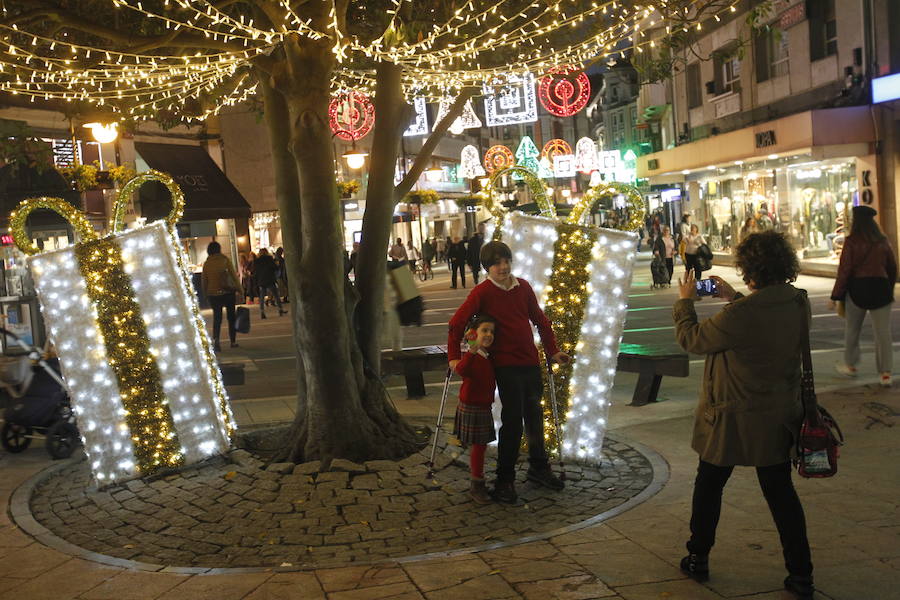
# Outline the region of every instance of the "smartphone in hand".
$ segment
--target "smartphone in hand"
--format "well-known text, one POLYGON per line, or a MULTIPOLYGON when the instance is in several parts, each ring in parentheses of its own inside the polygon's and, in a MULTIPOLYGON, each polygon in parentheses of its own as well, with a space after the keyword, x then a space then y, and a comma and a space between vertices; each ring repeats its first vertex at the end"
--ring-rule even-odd
POLYGON ((718 290, 714 279, 702 279, 697 281, 696 280, 696 284, 697 292, 698 296, 712 296, 716 294, 718 290))

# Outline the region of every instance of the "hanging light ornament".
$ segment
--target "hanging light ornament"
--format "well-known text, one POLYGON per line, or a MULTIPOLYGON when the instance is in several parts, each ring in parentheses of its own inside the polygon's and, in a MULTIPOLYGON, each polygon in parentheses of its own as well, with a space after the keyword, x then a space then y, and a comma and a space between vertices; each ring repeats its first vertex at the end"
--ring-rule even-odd
POLYGON ((541 103, 551 114, 561 117, 567 117, 572 116, 584 108, 587 104, 590 98, 591 89, 588 77, 574 65, 564 65, 550 70, 549 74, 539 80, 539 89, 538 93, 541 103))
POLYGON ((575 153, 575 166, 577 170, 583 173, 588 174, 600 168, 598 152, 596 143, 590 137, 583 137, 576 142, 575 153))
MULTIPOLYGON (((461 135, 465 129, 482 128, 482 123, 475 112, 471 103, 471 98, 465 102, 462 114, 453 121, 449 128, 450 133, 456 135, 461 135)), ((435 120, 434 127, 440 122, 449 110, 453 100, 446 96, 439 104, 438 112, 435 120)))
POLYGON ((484 158, 484 166, 488 173, 493 173, 496 171, 508 168, 514 166, 515 162, 515 157, 512 151, 506 145, 495 145, 488 149, 484 158))
POLYGON ((421 97, 416 97, 412 103, 415 113, 415 117, 413 121, 404 133, 405 137, 424 135, 428 133, 428 121, 425 98, 421 97))
POLYGON ((485 176, 486 172, 480 161, 479 150, 473 145, 467 145, 461 150, 460 165, 458 175, 463 178, 468 179, 474 179, 485 176))
POLYGON ((544 146, 541 153, 541 158, 547 158, 552 163, 555 156, 568 155, 574 154, 571 147, 564 139, 555 138, 548 141, 544 146))
POLYGON ((333 99, 329 105, 329 122, 332 132, 338 137, 347 141, 354 141, 365 137, 372 129, 375 119, 375 107, 369 97, 363 93, 351 90, 333 99))

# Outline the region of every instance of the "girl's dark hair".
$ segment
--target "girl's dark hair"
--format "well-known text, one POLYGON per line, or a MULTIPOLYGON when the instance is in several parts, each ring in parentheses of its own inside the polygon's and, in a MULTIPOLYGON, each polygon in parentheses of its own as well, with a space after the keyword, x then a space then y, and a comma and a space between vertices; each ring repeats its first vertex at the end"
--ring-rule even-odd
POLYGON ((877 213, 874 209, 866 206, 858 206, 853 208, 852 213, 852 220, 850 236, 859 236, 866 239, 869 243, 875 243, 887 239, 874 218, 877 213))
POLYGON ((492 266, 499 263, 502 258, 512 261, 512 254, 510 248, 505 243, 497 241, 492 241, 483 245, 480 251, 480 260, 484 269, 487 270, 492 266))
POLYGON ((491 316, 482 312, 481 314, 476 314, 470 321, 466 328, 466 331, 477 329, 481 324, 486 323, 493 323, 495 326, 495 331, 496 333, 497 324, 496 320, 491 316))
POLYGON ((757 289, 772 285, 795 281, 799 272, 799 263, 795 252, 786 237, 782 234, 772 230, 749 234, 737 247, 735 253, 735 264, 745 283, 752 281, 757 289))
POLYGON ((221 253, 221 246, 219 242, 213 241, 208 244, 207 249, 207 255, 217 254, 221 253))

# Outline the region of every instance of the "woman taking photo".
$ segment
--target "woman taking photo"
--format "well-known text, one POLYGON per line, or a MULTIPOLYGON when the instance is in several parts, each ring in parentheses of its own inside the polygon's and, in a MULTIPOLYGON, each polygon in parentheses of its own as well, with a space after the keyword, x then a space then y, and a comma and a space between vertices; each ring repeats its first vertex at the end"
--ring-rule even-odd
POLYGON ((813 598, 812 566, 803 508, 791 482, 791 457, 804 415, 800 395, 802 341, 811 318, 806 293, 791 285, 800 270, 796 255, 784 235, 769 231, 750 235, 736 248, 736 265, 751 293, 744 297, 719 277, 712 277, 717 287, 716 296, 730 302, 716 316, 699 323, 694 306, 696 291, 694 275, 688 270, 680 284, 680 300, 673 306, 677 341, 686 352, 706 355, 703 382, 693 430, 692 448, 700 455, 694 488, 687 555, 681 561, 681 570, 701 582, 709 578, 709 554, 713 546, 721 508, 723 490, 735 466, 755 466, 759 483, 779 533, 788 574, 783 586, 801 599, 813 598))
POLYGON ((835 309, 846 318, 844 360, 834 365, 837 371, 846 376, 855 377, 860 356, 859 340, 861 328, 867 312, 871 314, 874 335, 876 368, 880 374, 880 384, 884 387, 892 387, 892 341, 890 316, 895 282, 897 277, 897 267, 893 250, 875 220, 877 212, 869 206, 857 206, 852 209, 852 226, 841 253, 838 273, 831 295, 830 308, 835 309))

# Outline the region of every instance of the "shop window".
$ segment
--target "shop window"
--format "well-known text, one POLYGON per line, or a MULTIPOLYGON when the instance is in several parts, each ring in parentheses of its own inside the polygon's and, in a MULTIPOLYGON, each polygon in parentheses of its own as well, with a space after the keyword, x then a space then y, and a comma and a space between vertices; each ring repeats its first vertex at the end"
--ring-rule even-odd
POLYGON ((837 32, 835 0, 807 0, 807 13, 809 24, 810 58, 813 61, 837 54, 837 32))
POLYGON ((777 29, 769 29, 756 36, 754 43, 754 53, 757 82, 762 82, 789 74, 789 53, 788 32, 777 29))
POLYGON ((686 75, 686 85, 688 108, 695 108, 702 105, 701 75, 700 62, 695 62, 687 66, 686 75))

